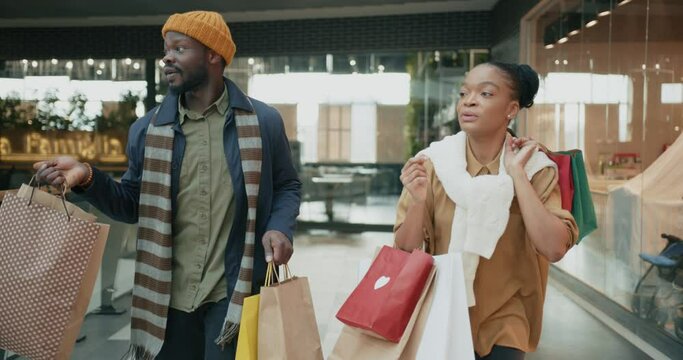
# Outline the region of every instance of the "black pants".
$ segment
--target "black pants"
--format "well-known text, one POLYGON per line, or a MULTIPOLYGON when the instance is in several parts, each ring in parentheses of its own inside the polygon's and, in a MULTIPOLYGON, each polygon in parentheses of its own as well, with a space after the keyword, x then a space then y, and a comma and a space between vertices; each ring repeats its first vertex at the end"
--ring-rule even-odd
POLYGON ((482 357, 476 354, 476 359, 479 360, 524 360, 525 356, 524 352, 518 349, 502 346, 494 345, 491 352, 487 356, 482 357))
POLYGON ((167 320, 165 340, 161 350, 155 360, 231 360, 235 359, 237 339, 225 345, 224 350, 213 342, 221 331, 229 302, 227 298, 215 303, 204 304, 191 313, 169 308, 167 320))

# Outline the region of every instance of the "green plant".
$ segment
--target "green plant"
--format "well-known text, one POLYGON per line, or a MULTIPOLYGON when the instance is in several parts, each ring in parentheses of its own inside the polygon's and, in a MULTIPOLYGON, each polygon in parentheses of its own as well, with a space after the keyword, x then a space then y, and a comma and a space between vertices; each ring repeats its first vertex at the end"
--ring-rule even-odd
POLYGON ((419 132, 418 128, 420 115, 422 112, 422 108, 421 104, 416 104, 414 98, 406 107, 406 121, 404 129, 404 137, 407 144, 405 157, 409 158, 415 155, 422 147, 422 143, 419 139, 419 132))
POLYGON ((60 101, 56 94, 56 90, 51 89, 46 91, 45 97, 38 103, 36 120, 40 125, 42 130, 73 130, 72 122, 69 118, 61 114, 56 104, 60 101))
MULTIPOLYGON (((4 98, 0 97, 0 130, 30 129, 34 123, 28 120, 27 112, 25 108, 22 107, 22 101, 17 93, 11 93, 4 98)), ((40 128, 39 124, 35 123, 37 126, 38 131, 40 128)))
POLYGON ((88 118, 85 112, 85 106, 88 100, 86 96, 82 93, 76 92, 69 98, 70 108, 67 114, 67 118, 69 119, 71 127, 79 130, 92 131, 94 130, 95 123, 95 119, 88 118))
POLYGON ((121 99, 119 102, 117 107, 106 115, 102 114, 95 119, 98 131, 113 130, 125 130, 137 119, 136 110, 137 105, 141 97, 130 90, 123 94, 121 99))
MULTIPOLYGON (((419 131, 418 130, 420 113, 421 108, 416 104, 416 100, 412 95, 409 103, 406 107, 406 120, 404 130, 404 138, 407 144, 405 158, 409 158, 416 154, 421 148, 421 143, 418 138, 419 131)), ((411 81, 415 79, 417 75, 417 55, 415 54, 407 60, 406 66, 406 70, 410 75, 411 81)))
MULTIPOLYGON (((424 127, 425 122, 430 123, 430 117, 438 111, 438 104, 430 103, 427 111, 429 115, 425 119, 425 108, 424 93, 415 93, 416 88, 418 91, 421 87, 411 86, 411 91, 410 102, 406 107, 406 121, 404 131, 405 140, 408 145, 406 148, 406 158, 412 157, 418 152, 427 146, 431 137, 433 130, 428 126, 426 135, 424 127), (425 143, 425 134, 428 139, 425 143)), ((416 82, 424 82, 425 74, 433 74, 438 65, 434 60, 431 54, 427 54, 421 65, 418 59, 418 54, 414 53, 407 61, 406 66, 406 70, 410 75, 411 81, 416 82)), ((423 86, 421 91, 425 91, 423 86)))

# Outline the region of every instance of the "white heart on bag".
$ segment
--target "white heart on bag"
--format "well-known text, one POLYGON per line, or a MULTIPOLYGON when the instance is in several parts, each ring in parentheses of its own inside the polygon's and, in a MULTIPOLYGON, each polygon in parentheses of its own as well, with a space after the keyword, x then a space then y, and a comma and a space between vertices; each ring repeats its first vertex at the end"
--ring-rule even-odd
POLYGON ((380 276, 376 281, 374 285, 374 289, 377 290, 383 287, 389 283, 390 279, 390 277, 384 276, 380 276))

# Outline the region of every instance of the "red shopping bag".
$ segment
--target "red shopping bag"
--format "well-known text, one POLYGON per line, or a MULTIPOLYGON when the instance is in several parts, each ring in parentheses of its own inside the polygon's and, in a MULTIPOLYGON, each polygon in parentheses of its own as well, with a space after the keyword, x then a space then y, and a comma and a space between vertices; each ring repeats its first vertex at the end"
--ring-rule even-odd
POLYGON ((362 329, 395 343, 399 342, 414 311, 417 303, 427 283, 434 264, 433 257, 420 250, 415 250, 411 254, 385 245, 374 260, 367 273, 337 313, 336 317, 345 324, 362 329))
POLYGON ((562 208, 571 212, 572 208, 574 192, 573 176, 572 172, 571 157, 570 155, 555 152, 551 152, 546 150, 546 154, 551 160, 557 164, 558 168, 558 181, 560 188, 562 208))

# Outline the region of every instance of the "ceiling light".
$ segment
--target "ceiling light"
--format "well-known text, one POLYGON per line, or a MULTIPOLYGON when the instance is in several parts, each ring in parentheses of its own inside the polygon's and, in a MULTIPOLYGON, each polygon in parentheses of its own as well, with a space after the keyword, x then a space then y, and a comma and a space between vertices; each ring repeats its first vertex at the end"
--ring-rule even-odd
POLYGON ((586 24, 586 28, 590 28, 598 24, 598 20, 592 20, 586 24))
POLYGON ((564 14, 561 18, 561 25, 560 32, 561 36, 572 36, 578 34, 582 25, 582 14, 574 12, 564 14))
POLYGON ((562 21, 558 20, 545 27, 543 37, 543 45, 546 46, 555 44, 560 37, 561 29, 561 22, 562 21))

